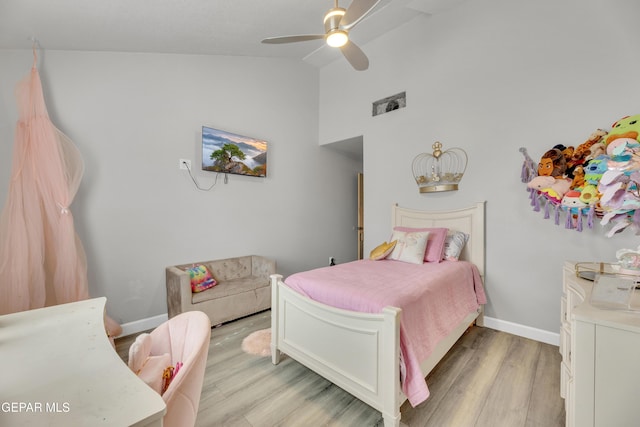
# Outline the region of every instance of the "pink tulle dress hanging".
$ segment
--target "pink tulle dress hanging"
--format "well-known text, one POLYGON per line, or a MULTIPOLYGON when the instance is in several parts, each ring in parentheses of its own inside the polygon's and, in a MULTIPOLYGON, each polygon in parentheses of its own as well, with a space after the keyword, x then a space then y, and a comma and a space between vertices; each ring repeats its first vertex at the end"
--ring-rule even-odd
MULTIPOLYGON (((70 206, 79 187, 84 170, 84 164, 80 152, 69 138, 54 126, 49 117, 45 103, 38 69, 36 52, 34 46, 34 61, 29 75, 17 84, 16 94, 19 117, 16 128, 8 196, 5 206, 0 216, 0 314, 4 314, 81 300, 88 299, 87 266, 84 249, 75 231, 73 217, 70 206)), ((120 332, 119 325, 107 318, 107 328, 120 332)))
POLYGON ((17 84, 16 94, 19 117, 15 132, 13 159, 8 198, 0 219, 0 313, 7 313, 80 300, 88 298, 86 263, 84 251, 75 231, 72 213, 69 207, 80 184, 84 168, 82 157, 72 141, 52 124, 49 118, 45 103, 34 50, 34 63, 28 76, 17 84))

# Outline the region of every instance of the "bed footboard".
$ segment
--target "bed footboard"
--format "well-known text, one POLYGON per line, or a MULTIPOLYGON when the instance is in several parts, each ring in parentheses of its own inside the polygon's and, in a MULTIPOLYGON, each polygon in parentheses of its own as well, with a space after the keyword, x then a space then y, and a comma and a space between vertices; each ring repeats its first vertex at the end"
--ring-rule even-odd
POLYGON ((380 314, 359 313, 333 308, 308 299, 287 287, 282 281, 282 275, 271 275, 272 287, 272 338, 271 347, 273 364, 279 363, 281 351, 382 413, 386 427, 398 426, 400 422, 400 412, 401 396, 399 372, 400 340, 400 323, 401 309, 387 306, 380 314))

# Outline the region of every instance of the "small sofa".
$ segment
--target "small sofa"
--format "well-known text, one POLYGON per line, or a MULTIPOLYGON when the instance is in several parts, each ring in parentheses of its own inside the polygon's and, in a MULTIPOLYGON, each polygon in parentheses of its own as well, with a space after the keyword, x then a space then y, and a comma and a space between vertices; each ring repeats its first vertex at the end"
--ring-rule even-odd
POLYGON ((168 317, 171 318, 183 312, 197 310, 204 312, 209 316, 212 325, 217 325, 268 309, 271 305, 270 275, 276 272, 276 261, 260 256, 251 255, 245 256, 166 267, 166 282, 168 317), (190 277, 186 270, 194 265, 201 264, 206 266, 217 282, 215 286, 202 292, 192 293, 190 277))

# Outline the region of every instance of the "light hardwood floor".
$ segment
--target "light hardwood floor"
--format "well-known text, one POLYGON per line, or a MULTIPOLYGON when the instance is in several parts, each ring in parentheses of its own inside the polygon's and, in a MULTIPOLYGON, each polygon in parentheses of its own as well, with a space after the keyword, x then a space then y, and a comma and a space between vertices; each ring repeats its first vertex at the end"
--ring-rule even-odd
MULTIPOLYGON (((557 347, 486 328, 472 327, 459 341, 427 378, 431 394, 428 400, 413 409, 407 402, 401 407, 402 423, 412 427, 432 426, 437 427, 552 427, 565 425, 564 401, 559 397, 560 377, 560 356, 557 347)), ((358 427, 383 425, 380 413, 286 356, 277 366, 272 365, 270 358, 245 354, 241 349, 241 340, 252 332, 270 327, 270 310, 213 328, 197 424, 201 427, 219 426, 232 427, 311 426, 358 427)), ((135 336, 116 339, 117 351, 126 362, 128 348, 135 336)))

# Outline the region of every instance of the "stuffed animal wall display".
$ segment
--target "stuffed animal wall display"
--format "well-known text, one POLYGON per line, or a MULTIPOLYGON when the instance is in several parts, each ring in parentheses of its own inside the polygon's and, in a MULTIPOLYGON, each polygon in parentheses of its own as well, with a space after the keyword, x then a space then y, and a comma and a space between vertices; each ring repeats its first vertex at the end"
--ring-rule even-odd
POLYGON ((587 140, 576 146, 558 144, 545 152, 537 163, 529 156, 525 148, 519 148, 525 158, 522 168, 521 181, 527 185, 534 211, 544 210, 545 218, 550 218, 553 210, 556 226, 560 223, 561 213, 565 215, 565 228, 583 231, 583 216, 589 228, 593 228, 593 220, 598 217, 602 226, 612 225, 606 235, 610 237, 630 227, 640 236, 640 114, 621 118, 613 124, 610 131, 599 129, 590 134, 587 140))

